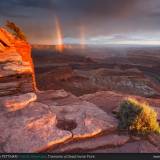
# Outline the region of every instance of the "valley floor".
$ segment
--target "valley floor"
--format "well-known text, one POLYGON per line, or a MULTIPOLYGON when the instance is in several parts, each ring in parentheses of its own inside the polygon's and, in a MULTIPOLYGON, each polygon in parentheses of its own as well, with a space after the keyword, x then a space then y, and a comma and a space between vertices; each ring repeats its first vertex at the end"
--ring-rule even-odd
POLYGON ((129 94, 138 95, 146 97, 159 98, 160 96, 160 57, 157 50, 145 48, 137 49, 128 49, 125 54, 121 53, 116 53, 102 49, 99 49, 95 54, 95 51, 91 49, 86 49, 86 51, 76 50, 67 50, 62 53, 58 53, 53 50, 49 49, 44 49, 38 50, 33 48, 32 54, 35 66, 37 85, 40 90, 57 89, 64 89, 69 92, 77 96, 81 96, 85 94, 94 93, 98 91, 115 91, 124 94, 129 94), (91 56, 87 56, 88 53, 93 55, 98 54, 106 55, 103 59, 99 55, 100 59, 91 56), (109 52, 110 54, 106 53, 109 52))

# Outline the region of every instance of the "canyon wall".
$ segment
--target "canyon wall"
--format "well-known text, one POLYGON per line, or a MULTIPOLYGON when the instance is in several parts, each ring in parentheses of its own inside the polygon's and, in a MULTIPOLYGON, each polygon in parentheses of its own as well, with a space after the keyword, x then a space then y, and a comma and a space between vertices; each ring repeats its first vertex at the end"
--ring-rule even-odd
POLYGON ((35 80, 34 71, 34 67, 32 62, 31 53, 31 48, 29 44, 25 41, 16 38, 11 34, 9 32, 2 28, 0 28, 0 96, 13 95, 22 93, 26 93, 35 91, 36 87, 35 80))

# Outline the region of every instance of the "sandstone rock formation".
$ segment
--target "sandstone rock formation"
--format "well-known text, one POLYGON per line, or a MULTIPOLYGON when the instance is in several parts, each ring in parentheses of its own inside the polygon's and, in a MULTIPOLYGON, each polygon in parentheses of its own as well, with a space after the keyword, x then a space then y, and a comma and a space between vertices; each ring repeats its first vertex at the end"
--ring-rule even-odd
POLYGON ((94 105, 87 102, 82 103, 69 106, 48 106, 44 104, 36 102, 31 103, 25 108, 19 111, 13 112, 8 112, 0 115, 0 120, 1 126, 0 133, 1 137, 2 151, 5 152, 36 152, 43 151, 51 147, 55 147, 56 145, 64 142, 70 140, 78 139, 87 138, 94 136, 106 130, 109 132, 115 130, 117 124, 115 119, 109 116, 99 109, 94 105))
POLYGON ((17 39, 4 29, 0 29, 0 35, 1 45, 3 45, 3 49, 0 49, 0 96, 12 95, 17 94, 23 93, 32 92, 35 90, 34 70, 32 62, 31 54, 31 50, 30 46, 27 42, 23 41, 17 39))
POLYGON ((65 145, 61 147, 54 151, 57 152, 75 152, 77 151, 82 152, 93 150, 97 148, 100 148, 105 146, 106 147, 112 147, 110 146, 115 147, 120 146, 128 142, 130 138, 129 136, 122 135, 110 134, 110 135, 94 138, 88 140, 82 141, 76 142, 78 143, 74 143, 67 145, 65 145))
POLYGON ((147 141, 143 140, 141 140, 139 141, 127 143, 120 147, 110 148, 95 150, 91 152, 98 153, 159 153, 159 150, 152 144, 147 141))
POLYGON ((2 27, 0 30, 0 42, 1 46, 0 50, 3 50, 1 51, 5 50, 5 47, 10 47, 11 46, 14 39, 14 37, 4 29, 2 27))

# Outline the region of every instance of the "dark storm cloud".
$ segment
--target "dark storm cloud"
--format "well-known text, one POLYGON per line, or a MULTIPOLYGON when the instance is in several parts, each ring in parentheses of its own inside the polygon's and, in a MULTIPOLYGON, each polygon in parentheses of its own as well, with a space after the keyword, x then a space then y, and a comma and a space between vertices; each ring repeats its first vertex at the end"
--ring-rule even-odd
POLYGON ((20 5, 26 7, 32 7, 39 8, 54 9, 55 7, 55 5, 54 0, 14 0, 14 5, 20 5))
POLYGON ((13 7, 20 6, 28 7, 43 8, 47 8, 47 9, 51 8, 55 8, 55 5, 54 0, 1 0, 1 3, 0 8, 3 8, 3 6, 7 6, 5 7, 9 6, 15 8, 13 7))
POLYGON ((25 9, 23 13, 22 9, 32 8, 31 13, 32 11, 34 16, 34 9, 37 8, 45 9, 50 10, 48 9, 53 10, 54 10, 56 5, 55 4, 53 0, 1 0, 0 3, 0 14, 1 16, 16 17, 20 17, 24 18, 29 16, 31 14, 26 12, 25 13, 25 9))
POLYGON ((69 0, 67 1, 71 3, 66 3, 65 4, 66 0, 58 0, 60 1, 56 3, 61 3, 64 10, 66 9, 75 11, 82 13, 86 13, 87 15, 100 16, 105 17, 103 16, 115 15, 120 14, 121 11, 125 11, 127 8, 128 7, 132 7, 133 4, 136 3, 137 0, 91 0, 79 1, 73 0, 69 0))
MULTIPOLYGON (((134 34, 145 33, 159 32, 160 20, 160 16, 158 16, 160 12, 159 7, 160 9, 160 1, 158 0, 90 0, 82 1, 76 2, 78 1, 70 0, 72 1, 71 6, 73 7, 69 8, 70 4, 64 3, 64 6, 62 11, 60 11, 62 15, 62 18, 67 19, 67 22, 65 22, 65 28, 67 28, 69 34, 66 33, 66 37, 70 35, 75 34, 73 30, 69 33, 70 24, 74 26, 75 28, 74 27, 75 32, 78 32, 78 27, 81 23, 86 27, 86 31, 89 37, 90 36, 98 36, 99 34, 104 35, 113 34, 111 33, 116 34, 123 33, 121 34, 129 33, 127 32, 134 34), (70 14, 65 14, 67 10, 70 14)), ((59 4, 60 2, 64 2, 66 0, 59 0, 59 4)))
MULTIPOLYGON (((63 34, 65 38, 78 38, 81 26, 85 27, 86 37, 88 38, 106 36, 117 35, 123 38, 127 37, 128 39, 130 34, 143 34, 160 33, 160 9, 160 0, 0 0, 0 23, 3 23, 7 19, 14 21, 24 29, 29 38, 30 42, 52 42, 54 34, 54 18, 55 14, 59 18, 63 30, 63 34)), ((117 36, 113 38, 118 38, 117 36)))
POLYGON ((51 32, 51 28, 54 28, 53 16, 54 16, 55 5, 53 0, 0 0, 0 25, 4 25, 6 20, 9 20, 14 22, 20 26, 26 34, 30 42, 38 43, 46 41, 46 39, 50 39, 53 38, 51 32))
MULTIPOLYGON (((113 21, 116 20, 117 22, 122 18, 128 18, 129 15, 133 13, 134 7, 137 2, 137 0, 80 0, 82 1, 74 0, 57 0, 55 2, 57 6, 55 12, 60 18, 62 23, 63 29, 65 29, 64 35, 66 36, 66 37, 70 35, 70 36, 79 35, 80 26, 82 25, 86 28, 86 32, 90 35, 97 34, 104 34, 105 32, 109 32, 116 26, 113 21), (70 29, 72 25, 73 29, 70 29)), ((120 30, 121 26, 119 26, 120 30)))
POLYGON ((96 19, 101 19, 106 20, 103 18, 113 18, 117 16, 117 17, 124 16, 128 14, 133 10, 131 9, 135 6, 133 5, 136 4, 137 0, 80 0, 82 1, 74 0, 59 0, 55 1, 57 5, 57 7, 56 12, 61 15, 62 15, 62 18, 68 18, 67 21, 69 18, 76 17, 74 20, 77 21, 80 19, 81 21, 81 19, 85 21, 86 20, 93 19, 98 20, 96 19), (77 18, 79 19, 76 19, 77 18))

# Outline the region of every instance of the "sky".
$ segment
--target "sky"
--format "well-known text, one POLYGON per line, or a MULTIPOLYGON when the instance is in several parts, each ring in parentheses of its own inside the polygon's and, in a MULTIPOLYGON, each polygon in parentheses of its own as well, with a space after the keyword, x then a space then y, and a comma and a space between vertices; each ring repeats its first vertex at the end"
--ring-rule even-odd
POLYGON ((57 42, 56 34, 57 32, 55 19, 58 19, 59 26, 60 26, 63 38, 63 42, 67 44, 80 44, 78 43, 103 45, 108 44, 118 44, 155 45, 160 45, 160 0, 0 0, 0 24, 2 27, 7 19, 14 22, 19 26, 20 26, 27 36, 28 42, 35 44, 56 44, 57 42))

